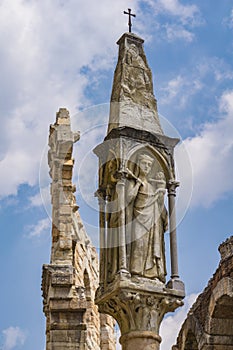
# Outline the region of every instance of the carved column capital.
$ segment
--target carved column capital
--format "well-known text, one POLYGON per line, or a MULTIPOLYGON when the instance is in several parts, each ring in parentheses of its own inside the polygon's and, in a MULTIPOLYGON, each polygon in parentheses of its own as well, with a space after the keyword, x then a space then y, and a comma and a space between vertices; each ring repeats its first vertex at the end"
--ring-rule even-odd
POLYGON ((168 183, 167 190, 168 188, 168 196, 174 196, 175 198, 176 194, 176 188, 179 187, 180 183, 177 181, 173 180, 169 180, 168 183))
POLYGON ((97 197, 99 205, 105 205, 106 197, 106 190, 104 189, 99 188, 94 194, 95 197, 97 197))
POLYGON ((98 295, 96 300, 100 311, 101 312, 109 314, 116 319, 120 327, 122 336, 123 336, 132 332, 151 332, 159 337, 159 327, 165 313, 173 311, 179 306, 183 305, 182 299, 183 297, 161 293, 156 293, 149 291, 136 291, 133 289, 125 287, 127 288, 120 288, 116 291, 107 295, 98 297, 98 295))
POLYGON ((127 173, 122 169, 118 170, 115 175, 115 176, 117 180, 117 184, 125 185, 127 177, 127 173))

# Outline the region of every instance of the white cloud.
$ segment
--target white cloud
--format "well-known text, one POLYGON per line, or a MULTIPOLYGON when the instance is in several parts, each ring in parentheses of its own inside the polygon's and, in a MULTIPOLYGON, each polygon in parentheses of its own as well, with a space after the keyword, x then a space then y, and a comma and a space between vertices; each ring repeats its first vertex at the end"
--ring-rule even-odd
POLYGON ((93 149, 99 144, 102 143, 106 133, 108 124, 109 103, 93 106, 85 110, 76 117, 75 115, 72 119, 75 131, 79 126, 82 131, 80 139, 74 148, 74 158, 76 159, 74 171, 74 181, 77 185, 77 191, 83 198, 90 207, 98 211, 98 202, 94 195, 97 188, 98 178, 98 157, 93 153, 93 149))
POLYGON ((34 225, 28 225, 26 228, 27 233, 28 231, 27 237, 30 238, 39 237, 44 234, 50 234, 51 228, 51 221, 49 218, 45 218, 40 220, 34 225))
MULTIPOLYGON (((35 195, 29 198, 30 202, 30 205, 33 207, 38 207, 43 205, 43 201, 41 192, 40 192, 35 195)), ((42 189, 46 196, 47 196, 48 193, 49 195, 49 189, 45 188, 47 189, 42 189)))
MULTIPOLYGON (((42 187, 40 188, 40 192, 29 198, 30 203, 30 207, 37 207, 44 206, 45 209, 49 217, 51 217, 52 207, 51 202, 50 187, 49 180, 47 186, 42 187)), ((50 170, 48 169, 47 169, 48 171, 50 170)))
POLYGON ((233 7, 230 12, 230 15, 224 18, 223 20, 223 24, 225 24, 227 26, 232 29, 233 27, 233 7))
POLYGON ((2 331, 2 333, 4 337, 4 343, 2 347, 2 350, 11 350, 17 347, 17 348, 23 346, 25 342, 26 338, 26 332, 22 330, 18 327, 12 327, 12 326, 2 331))
POLYGON ((198 94, 202 90, 204 95, 212 96, 217 93, 217 89, 221 86, 222 83, 231 82, 233 78, 232 68, 223 60, 216 57, 203 57, 197 62, 193 63, 191 69, 182 69, 180 73, 167 82, 166 82, 161 86, 159 91, 161 95, 159 101, 160 105, 172 105, 176 108, 184 109, 188 103, 192 103, 191 98, 198 94))
MULTIPOLYGON (((208 123, 204 125, 202 131, 195 137, 184 140, 184 144, 190 156, 193 170, 193 193, 191 203, 194 206, 200 205, 208 207, 216 201, 233 192, 233 184, 232 180, 233 176, 233 141, 232 137, 233 123, 233 91, 226 91, 221 97, 219 105, 222 118, 214 123, 208 123)), ((183 182, 190 182, 189 174, 183 173, 183 182)), ((177 150, 177 158, 180 158, 179 147, 177 150)), ((182 163, 182 159, 178 160, 182 163)))
POLYGON ((226 63, 223 59, 216 57, 207 57, 204 59, 196 65, 196 72, 195 74, 203 78, 208 75, 212 75, 215 80, 216 83, 219 83, 225 80, 232 80, 233 78, 233 74, 231 66, 226 63))
POLYGON ((167 37, 169 41, 173 41, 177 39, 183 39, 188 42, 192 42, 195 36, 194 35, 192 32, 186 29, 181 26, 177 25, 167 25, 169 24, 165 25, 167 36, 167 37))
POLYGON ((171 349, 174 344, 176 343, 176 339, 181 326, 185 319, 190 308, 196 299, 198 295, 196 294, 192 294, 188 296, 187 296, 184 301, 184 306, 180 308, 172 315, 165 317, 161 325, 160 332, 161 338, 162 336, 161 350, 166 350, 171 349))
POLYGON ((172 102, 175 102, 176 107, 183 108, 185 107, 191 96, 192 96, 202 89, 203 85, 200 79, 185 75, 186 74, 182 75, 179 74, 179 75, 169 81, 165 87, 161 87, 160 91, 161 91, 162 95, 160 101, 161 104, 172 104, 172 102))
POLYGON ((202 25, 204 22, 201 15, 199 8, 194 4, 184 5, 178 0, 144 0, 153 10, 156 15, 162 15, 169 18, 165 19, 165 24, 160 28, 160 32, 164 27, 166 38, 170 41, 174 41, 178 39, 182 39, 188 42, 192 42, 195 36, 192 31, 194 27, 202 25))
POLYGON ((121 335, 119 327, 116 329, 116 350, 122 350, 122 347, 119 341, 119 339, 121 335))
MULTIPOLYGON (((126 28, 127 20, 121 11, 125 6, 125 0, 120 0, 109 5, 109 1, 94 2, 90 0, 79 2, 72 0, 65 2, 52 2, 48 0, 43 0, 39 2, 35 0, 30 1, 16 0, 12 2, 2 0, 0 6, 0 38, 2 53, 0 60, 0 67, 1 81, 4 88, 0 98, 1 111, 0 173, 0 198, 16 193, 20 184, 26 183, 32 186, 38 183, 40 157, 48 136, 48 126, 54 119, 56 111, 61 107, 65 106, 73 113, 82 105, 89 103, 84 95, 85 88, 90 84, 97 81, 95 67, 99 69, 109 69, 113 64, 113 57, 115 60, 117 47, 114 43, 122 33, 122 28, 126 28)), ((132 8, 137 9, 139 1, 133 0, 132 8)))
POLYGON ((160 102, 164 104, 168 104, 180 94, 181 90, 183 90, 185 83, 185 79, 180 75, 179 74, 176 78, 172 79, 168 82, 166 87, 162 88, 161 89, 165 96, 162 98, 160 102))
POLYGON ((181 21, 184 22, 191 21, 189 20, 195 21, 195 17, 200 15, 199 14, 199 10, 197 6, 195 5, 184 5, 178 0, 159 0, 158 3, 164 11, 166 11, 172 15, 180 17, 181 21))
POLYGON ((230 23, 229 24, 232 29, 233 27, 233 8, 231 11, 230 17, 229 21, 230 19, 230 23))
POLYGON ((184 5, 178 0, 156 0, 158 1, 150 0, 146 0, 146 1, 154 10, 157 13, 166 12, 164 13, 178 17, 182 22, 186 22, 189 21, 189 23, 196 22, 198 18, 198 24, 200 21, 200 12, 197 6, 195 5, 184 5))

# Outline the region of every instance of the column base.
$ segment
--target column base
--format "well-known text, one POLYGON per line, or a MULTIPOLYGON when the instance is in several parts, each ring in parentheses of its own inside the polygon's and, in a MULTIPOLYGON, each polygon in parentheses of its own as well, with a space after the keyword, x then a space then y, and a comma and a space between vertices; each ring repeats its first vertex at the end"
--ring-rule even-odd
POLYGON ((122 346, 122 350, 159 350, 161 341, 162 340, 160 336, 152 332, 148 331, 132 331, 121 336, 119 341, 122 346))
POLYGON ((183 296, 185 296, 185 287, 183 282, 178 278, 171 278, 168 282, 166 286, 166 288, 173 289, 183 293, 183 296))

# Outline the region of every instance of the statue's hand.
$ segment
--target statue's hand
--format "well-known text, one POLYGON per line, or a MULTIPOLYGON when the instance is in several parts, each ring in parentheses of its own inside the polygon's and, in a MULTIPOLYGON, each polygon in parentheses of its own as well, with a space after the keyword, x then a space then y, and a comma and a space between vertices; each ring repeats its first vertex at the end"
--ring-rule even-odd
POLYGON ((130 169, 126 168, 127 173, 130 177, 134 179, 141 185, 145 184, 144 183, 139 177, 135 176, 135 175, 130 169))
POLYGON ((139 178, 137 178, 137 183, 141 184, 139 185, 144 185, 144 182, 139 178))
POLYGON ((129 177, 133 177, 131 178, 137 179, 137 178, 130 169, 126 168, 127 174, 131 176, 129 177))

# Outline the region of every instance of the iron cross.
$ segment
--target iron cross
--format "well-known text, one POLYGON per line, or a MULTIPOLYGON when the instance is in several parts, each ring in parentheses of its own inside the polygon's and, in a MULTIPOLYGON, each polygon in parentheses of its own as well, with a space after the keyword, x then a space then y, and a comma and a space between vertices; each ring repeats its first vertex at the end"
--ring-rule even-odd
POLYGON ((131 32, 132 24, 131 19, 132 15, 134 17, 136 17, 136 15, 131 13, 131 9, 129 8, 128 7, 128 12, 124 11, 124 14, 127 14, 129 17, 128 23, 129 29, 130 34, 131 32))

